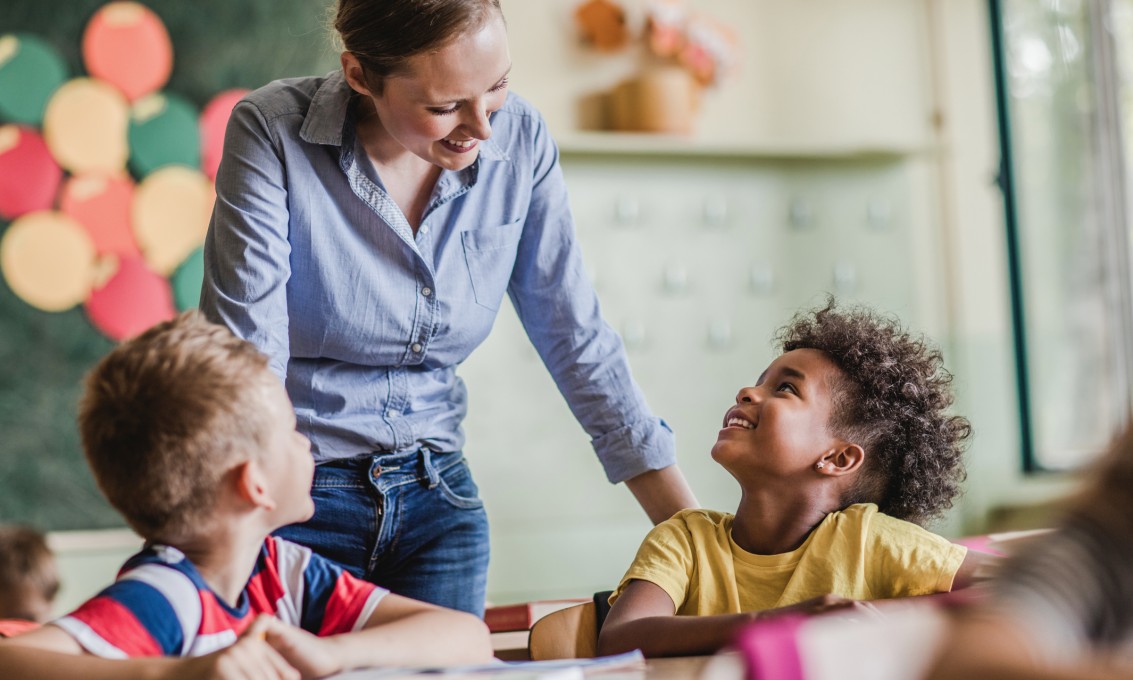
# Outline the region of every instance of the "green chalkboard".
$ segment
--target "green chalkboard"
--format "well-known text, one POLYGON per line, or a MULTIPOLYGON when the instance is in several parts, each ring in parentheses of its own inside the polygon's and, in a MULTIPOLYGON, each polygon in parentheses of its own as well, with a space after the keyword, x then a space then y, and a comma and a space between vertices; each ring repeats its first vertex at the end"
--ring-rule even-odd
MULTIPOLYGON (((81 308, 62 313, 47 313, 36 310, 17 298, 0 276, 0 521, 28 522, 43 529, 85 529, 118 526, 123 522, 98 493, 81 454, 75 418, 83 374, 113 345, 90 324, 81 308)), ((140 0, 164 21, 174 45, 174 68, 165 91, 175 93, 201 109, 216 93, 233 88, 255 88, 275 78, 326 73, 339 63, 326 27, 333 0, 140 0)), ((63 56, 71 77, 85 74, 81 57, 81 37, 87 21, 105 0, 3 0, 0 4, 0 33, 30 33, 43 39, 63 56)), ((0 235, 9 225, 0 221, 0 235)))

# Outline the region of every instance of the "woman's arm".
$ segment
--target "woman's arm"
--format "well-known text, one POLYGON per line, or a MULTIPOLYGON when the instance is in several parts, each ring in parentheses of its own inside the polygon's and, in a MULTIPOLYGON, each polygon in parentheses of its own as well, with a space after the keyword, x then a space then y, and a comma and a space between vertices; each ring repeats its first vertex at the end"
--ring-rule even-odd
POLYGON ((216 181, 216 200, 204 247, 204 278, 199 308, 211 322, 221 323, 268 355, 271 369, 282 378, 290 355, 286 285, 291 275, 290 260, 288 189, 283 163, 263 115, 255 104, 244 100, 233 109, 226 131, 224 153, 216 181))
POLYGON ((679 466, 674 465, 662 469, 649 471, 627 480, 626 484, 654 524, 660 523, 682 509, 700 507, 679 466))

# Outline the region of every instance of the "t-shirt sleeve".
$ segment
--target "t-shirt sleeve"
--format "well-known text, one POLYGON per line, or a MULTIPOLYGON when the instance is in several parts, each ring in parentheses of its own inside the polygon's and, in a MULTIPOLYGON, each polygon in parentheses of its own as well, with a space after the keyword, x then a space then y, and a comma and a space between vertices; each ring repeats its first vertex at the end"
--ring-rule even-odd
POLYGON ((319 636, 326 636, 356 631, 362 629, 377 607, 381 599, 389 591, 357 578, 333 562, 310 551, 303 567, 303 593, 300 617, 300 627, 319 636))
POLYGON ((647 536, 639 548, 633 562, 609 600, 611 605, 620 597, 631 580, 642 580, 651 582, 663 589, 674 602, 675 607, 678 611, 687 597, 694 562, 691 535, 682 513, 677 515, 654 527, 647 536))
POLYGON ((968 549, 911 523, 878 513, 872 517, 870 535, 869 585, 873 598, 880 599, 924 595, 950 591, 956 574, 962 564, 968 549))
POLYGON ((199 627, 201 608, 198 591, 188 577, 178 571, 159 565, 144 565, 132 571, 69 614, 51 623, 69 633, 88 653, 105 658, 121 658, 184 655, 199 627))

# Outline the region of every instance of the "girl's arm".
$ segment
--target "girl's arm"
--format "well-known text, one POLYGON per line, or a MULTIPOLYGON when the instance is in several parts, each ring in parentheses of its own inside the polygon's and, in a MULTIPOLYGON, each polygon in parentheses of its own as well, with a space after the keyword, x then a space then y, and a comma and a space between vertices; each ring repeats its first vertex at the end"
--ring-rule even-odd
POLYGON ((705 616, 677 616, 674 602, 662 587, 648 581, 634 580, 629 583, 614 604, 602 627, 598 643, 598 653, 603 656, 638 649, 647 657, 678 656, 710 654, 731 643, 738 629, 754 619, 752 613, 705 616))
POLYGON ((983 553, 969 549, 961 565, 953 578, 952 591, 964 589, 989 578, 990 573, 1004 558, 987 553, 983 553))
POLYGON ((676 616, 674 602, 662 588, 648 581, 636 580, 630 582, 612 608, 602 628, 598 645, 599 654, 607 655, 638 649, 647 657, 712 654, 733 642, 739 629, 755 620, 791 614, 811 615, 854 608, 868 615, 876 615, 876 609, 869 603, 829 594, 816 597, 781 608, 736 614, 697 616, 676 616))

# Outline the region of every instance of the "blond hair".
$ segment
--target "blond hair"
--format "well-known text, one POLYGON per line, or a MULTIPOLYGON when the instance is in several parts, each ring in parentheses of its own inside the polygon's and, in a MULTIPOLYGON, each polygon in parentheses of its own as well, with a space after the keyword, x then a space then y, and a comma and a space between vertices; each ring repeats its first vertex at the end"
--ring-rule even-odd
POLYGON ((198 529, 213 507, 221 477, 230 469, 265 448, 269 418, 263 406, 263 389, 275 378, 267 369, 267 358, 251 344, 234 336, 227 328, 209 322, 196 312, 187 312, 170 321, 161 323, 110 352, 89 372, 80 405, 79 426, 85 455, 101 491, 135 531, 148 540, 175 541, 198 529))

